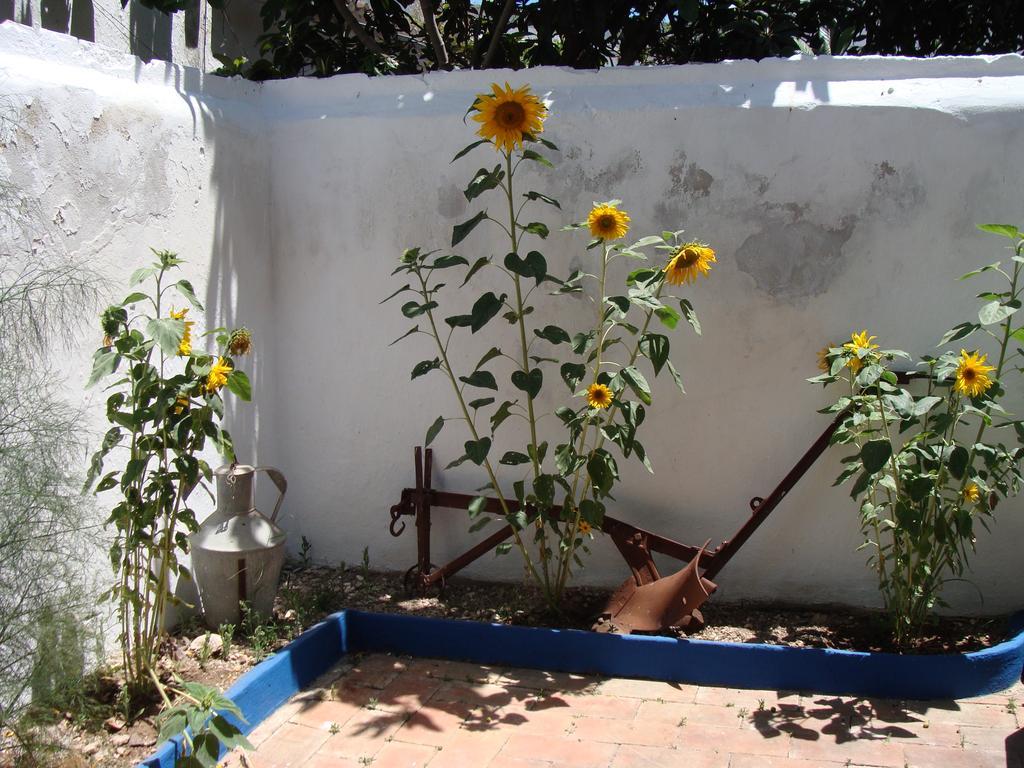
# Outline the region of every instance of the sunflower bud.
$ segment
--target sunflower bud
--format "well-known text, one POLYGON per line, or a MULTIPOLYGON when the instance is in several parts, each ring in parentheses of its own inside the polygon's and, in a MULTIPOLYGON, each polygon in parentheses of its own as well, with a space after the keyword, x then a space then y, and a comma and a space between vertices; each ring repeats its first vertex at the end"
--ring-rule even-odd
POLYGON ((112 305, 107 308, 101 315, 101 327, 105 337, 114 337, 118 335, 120 331, 120 327, 127 319, 127 313, 123 307, 112 305))
POLYGON ((247 328, 242 327, 236 329, 231 332, 228 343, 228 350, 230 354, 236 356, 248 354, 251 350, 252 342, 251 334, 247 328))

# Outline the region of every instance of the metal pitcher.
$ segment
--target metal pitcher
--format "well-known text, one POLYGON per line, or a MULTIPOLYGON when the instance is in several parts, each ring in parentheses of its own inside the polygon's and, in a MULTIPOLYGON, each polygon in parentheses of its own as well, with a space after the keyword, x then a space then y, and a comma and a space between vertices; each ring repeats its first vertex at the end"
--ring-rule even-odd
POLYGON ((215 469, 217 508, 189 538, 194 576, 197 584, 204 621, 210 628, 215 629, 225 622, 238 626, 241 618, 240 602, 245 602, 256 612, 266 617, 271 615, 285 553, 286 533, 275 524, 287 487, 285 476, 277 468, 252 466, 233 463, 215 469), (257 472, 266 472, 279 490, 279 495, 272 514, 269 518, 255 508, 255 477, 257 472))

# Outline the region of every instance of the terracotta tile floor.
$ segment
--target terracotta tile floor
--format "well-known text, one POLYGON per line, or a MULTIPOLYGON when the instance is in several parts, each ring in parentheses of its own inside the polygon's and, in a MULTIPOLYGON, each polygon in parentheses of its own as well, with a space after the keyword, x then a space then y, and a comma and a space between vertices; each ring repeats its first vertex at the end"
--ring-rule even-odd
POLYGON ((625 679, 609 679, 422 659, 399 659, 382 654, 347 661, 275 712, 249 735, 256 752, 231 754, 226 763, 237 768, 310 768, 371 766, 375 768, 535 768, 557 766, 584 768, 825 768, 844 766, 884 766, 894 768, 1024 768, 1024 686, 1019 684, 1003 693, 961 701, 901 702, 779 691, 742 690, 625 679))

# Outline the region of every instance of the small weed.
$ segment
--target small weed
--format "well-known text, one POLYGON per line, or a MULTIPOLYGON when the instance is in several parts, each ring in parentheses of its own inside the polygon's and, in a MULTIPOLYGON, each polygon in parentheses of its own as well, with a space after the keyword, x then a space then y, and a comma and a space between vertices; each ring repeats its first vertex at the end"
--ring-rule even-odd
POLYGON ((369 576, 370 565, 369 550, 368 545, 366 548, 365 546, 362 555, 362 562, 361 569, 363 577, 366 578, 369 576))
POLYGON ((362 756, 358 758, 358 762, 362 765, 370 765, 374 761, 375 757, 366 756, 362 756))
POLYGON ((743 707, 738 710, 737 715, 738 719, 745 719, 748 714, 747 708, 743 707))
POLYGON ((758 711, 764 711, 765 709, 765 701, 763 698, 759 698, 758 701, 758 708, 757 706, 758 711))
POLYGON ((687 724, 687 719, 684 715, 680 720, 677 726, 681 728, 686 726, 687 724))
POLYGON ((660 704, 664 704, 666 703, 664 699, 660 697, 658 697, 655 701, 660 704))
POLYGON ((965 749, 966 743, 965 734, 960 730, 959 737, 960 749, 965 749))
POLYGON ((203 643, 198 657, 198 661, 200 669, 205 669, 207 663, 212 653, 212 648, 210 642, 210 634, 208 631, 204 636, 203 643))
POLYGON ((379 699, 376 697, 372 697, 367 701, 366 708, 374 711, 378 707, 379 703, 379 699))
POLYGON ((311 563, 311 558, 310 554, 312 546, 308 539, 302 534, 299 552, 300 566, 303 568, 308 568, 311 563))
POLYGON ((1010 696, 1006 704, 1006 711, 1011 714, 1014 714, 1017 710, 1017 705, 1014 697, 1010 696))
POLYGON ((329 734, 334 735, 340 732, 340 725, 336 722, 331 722, 329 728, 329 734))
POLYGON ((731 702, 729 702, 724 705, 728 708, 730 708, 735 707, 735 703, 731 702))
POLYGON ((235 625, 231 623, 222 623, 218 628, 218 633, 221 637, 223 642, 222 653, 222 658, 225 660, 229 659, 235 630, 235 625))

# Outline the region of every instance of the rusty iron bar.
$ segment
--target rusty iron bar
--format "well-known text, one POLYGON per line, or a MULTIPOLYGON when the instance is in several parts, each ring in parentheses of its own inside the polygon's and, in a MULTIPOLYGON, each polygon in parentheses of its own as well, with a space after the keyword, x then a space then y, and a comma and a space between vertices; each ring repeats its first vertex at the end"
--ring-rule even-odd
MULTIPOLYGON (((839 413, 767 497, 754 496, 749 503, 752 513, 732 538, 723 541, 712 551, 673 540, 606 515, 599 530, 611 537, 630 569, 638 586, 661 578, 650 554, 656 552, 687 563, 699 555, 704 577, 710 579, 717 575, 799 481, 827 448, 832 437, 850 411, 846 410, 839 413)), ((406 528, 401 516, 410 515, 416 516, 418 582, 423 588, 441 583, 510 537, 514 531, 509 524, 436 570, 430 561, 431 506, 466 510, 477 495, 431 489, 432 450, 415 447, 416 487, 403 489, 399 503, 391 507, 390 533, 398 537, 406 528)), ((488 496, 481 512, 497 515, 503 514, 501 501, 488 496)), ((896 372, 900 384, 908 384, 911 380, 928 377, 926 372, 896 372)), ((554 520, 561 520, 562 505, 551 505, 546 514, 554 520)), ((517 500, 505 500, 505 506, 513 513, 522 508, 517 500)))

